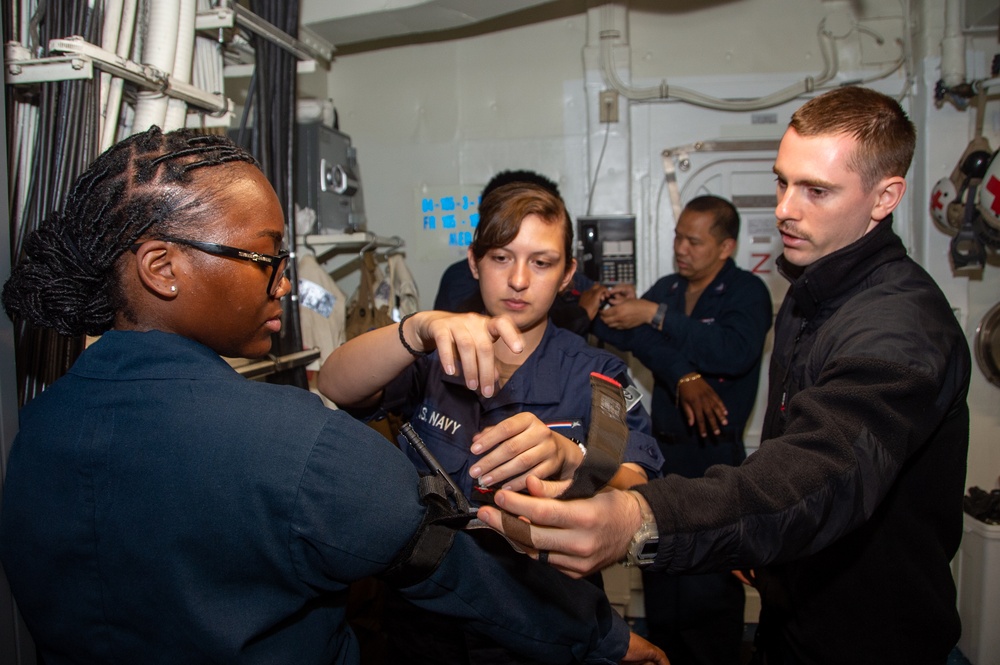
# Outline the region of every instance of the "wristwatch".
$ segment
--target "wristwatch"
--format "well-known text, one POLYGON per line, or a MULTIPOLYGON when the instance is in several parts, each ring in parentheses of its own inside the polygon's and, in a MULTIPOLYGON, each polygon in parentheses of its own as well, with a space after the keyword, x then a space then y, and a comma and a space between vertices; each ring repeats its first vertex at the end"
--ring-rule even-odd
POLYGON ((650 323, 656 330, 662 330, 662 327, 668 307, 666 303, 660 303, 650 323))
POLYGON ((640 507, 642 522, 639 528, 633 536, 627 549, 625 559, 621 562, 624 567, 645 567, 651 565, 655 560, 657 554, 659 541, 658 531, 654 515, 645 506, 644 502, 637 499, 640 507))

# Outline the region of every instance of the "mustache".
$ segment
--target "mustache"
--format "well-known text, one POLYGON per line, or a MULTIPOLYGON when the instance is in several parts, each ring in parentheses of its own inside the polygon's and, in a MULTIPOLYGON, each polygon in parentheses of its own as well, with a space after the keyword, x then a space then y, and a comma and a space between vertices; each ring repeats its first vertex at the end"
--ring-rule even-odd
POLYGON ((778 220, 777 227, 779 231, 798 238, 809 240, 808 235, 804 234, 796 228, 795 224, 791 222, 778 220))

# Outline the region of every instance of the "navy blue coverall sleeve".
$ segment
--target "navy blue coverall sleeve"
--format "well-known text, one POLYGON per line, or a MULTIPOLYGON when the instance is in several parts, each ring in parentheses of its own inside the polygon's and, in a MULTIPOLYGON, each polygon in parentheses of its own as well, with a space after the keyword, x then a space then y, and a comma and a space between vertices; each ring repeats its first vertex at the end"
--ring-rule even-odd
MULTIPOLYGON (((439 567, 428 578, 401 591, 415 605, 466 621, 468 627, 482 633, 513 650, 548 663, 617 663, 627 651, 630 630, 599 589, 584 581, 570 579, 555 570, 514 552, 506 542, 493 540, 495 534, 459 532, 439 567)), ((425 512, 418 495, 417 473, 405 456, 361 423, 342 423, 321 433, 300 486, 291 552, 305 584, 321 586, 337 585, 384 571, 412 538, 425 512), (365 478, 363 483, 333 483, 331 478, 365 478), (378 464, 379 474, 369 472, 373 462, 378 464), (357 426, 357 433, 345 432, 345 427, 357 426)))

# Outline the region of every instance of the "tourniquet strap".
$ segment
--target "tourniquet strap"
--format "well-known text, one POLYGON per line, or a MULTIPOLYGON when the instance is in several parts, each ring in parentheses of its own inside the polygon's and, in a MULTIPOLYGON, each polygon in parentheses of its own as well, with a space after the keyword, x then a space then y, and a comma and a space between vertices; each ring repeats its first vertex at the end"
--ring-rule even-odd
POLYGON ((432 574, 452 545, 456 530, 461 530, 475 518, 475 514, 461 511, 455 507, 449 498, 450 485, 438 475, 427 475, 420 478, 420 499, 427 509, 420 525, 407 545, 385 571, 379 577, 392 586, 399 588, 410 586, 425 579, 432 574))
POLYGON ((627 407, 621 384, 606 376, 593 372, 590 377, 592 392, 591 417, 586 444, 586 454, 582 464, 578 467, 570 487, 558 498, 566 500, 591 497, 608 483, 617 472, 622 462, 629 435, 627 420, 627 407))

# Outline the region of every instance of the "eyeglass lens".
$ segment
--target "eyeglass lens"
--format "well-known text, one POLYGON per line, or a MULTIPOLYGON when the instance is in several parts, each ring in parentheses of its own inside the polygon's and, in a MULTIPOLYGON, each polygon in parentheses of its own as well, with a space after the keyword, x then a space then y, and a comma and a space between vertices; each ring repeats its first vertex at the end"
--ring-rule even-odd
POLYGON ((271 266, 272 271, 268 287, 268 291, 269 295, 274 296, 280 287, 283 278, 288 267, 289 257, 285 256, 271 266))

